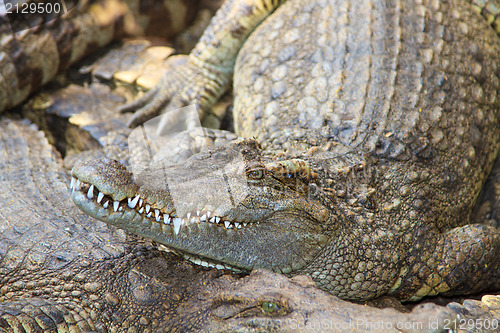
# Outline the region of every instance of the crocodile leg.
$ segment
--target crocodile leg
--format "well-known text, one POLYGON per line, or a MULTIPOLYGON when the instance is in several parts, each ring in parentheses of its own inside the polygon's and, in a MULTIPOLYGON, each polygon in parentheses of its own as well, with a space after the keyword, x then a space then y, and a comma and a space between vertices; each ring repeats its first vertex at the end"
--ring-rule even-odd
POLYGON ((497 290, 500 286, 500 270, 499 263, 496 257, 500 250, 500 236, 494 227, 482 225, 465 225, 451 230, 441 235, 433 251, 424 251, 420 253, 415 253, 414 257, 419 258, 410 270, 406 271, 405 277, 397 281, 390 293, 399 298, 415 301, 425 296, 433 296, 438 294, 451 295, 471 294, 483 289, 497 290), (478 258, 472 262, 470 258, 478 258), (480 284, 483 288, 477 288, 480 284))
POLYGON ((88 314, 82 309, 77 309, 71 310, 65 307, 62 303, 58 303, 39 298, 32 298, 9 302, 0 303, 0 332, 70 332, 95 331, 96 328, 88 314))
POLYGON ((169 58, 169 68, 158 85, 137 101, 123 107, 121 111, 137 111, 129 123, 129 127, 135 127, 158 114, 162 109, 171 110, 193 104, 199 109, 200 117, 209 109, 228 88, 237 54, 242 44, 253 30, 285 0, 233 0, 225 2, 212 21, 220 24, 211 24, 207 29, 189 56, 182 55, 169 58))
POLYGON ((475 10, 484 17, 487 21, 492 27, 499 36, 500 34, 500 2, 497 0, 490 0, 486 1, 482 0, 469 0, 473 6, 474 10, 475 10))

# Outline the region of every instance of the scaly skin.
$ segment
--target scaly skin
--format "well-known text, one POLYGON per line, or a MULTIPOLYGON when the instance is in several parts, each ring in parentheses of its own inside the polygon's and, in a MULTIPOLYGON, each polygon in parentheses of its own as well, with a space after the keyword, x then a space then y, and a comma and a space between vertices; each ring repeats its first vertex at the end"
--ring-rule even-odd
POLYGON ((133 35, 136 36, 145 34, 166 37, 171 37, 183 30, 193 18, 198 2, 192 1, 168 0, 157 2, 154 6, 139 0, 126 0, 120 1, 101 0, 97 1, 77 1, 75 7, 67 14, 59 17, 55 20, 29 30, 25 26, 25 15, 10 16, 8 22, 4 16, 0 16, 0 113, 21 103, 32 93, 51 80, 60 71, 67 68, 90 53, 114 40, 133 35))
POLYGON ((499 149, 500 42, 492 28, 466 2, 458 0, 448 2, 376 1, 287 1, 274 11, 278 1, 227 1, 185 63, 166 74, 175 82, 169 89, 161 86, 138 104, 145 106, 132 124, 159 107, 171 108, 193 103, 203 110, 221 93, 234 67, 234 118, 238 136, 256 138, 262 146, 261 151, 251 139, 223 148, 217 147, 193 156, 184 166, 167 167, 157 162, 135 179, 121 164, 106 160, 81 163, 72 174, 82 182, 72 197, 79 207, 96 218, 157 241, 201 260, 245 270, 265 268, 291 275, 304 274, 311 276, 319 287, 345 299, 370 299, 387 293, 403 300, 416 300, 427 295, 472 293, 486 288, 500 288, 500 234, 498 229, 469 220, 470 213, 499 149), (239 153, 243 156, 245 173, 235 174, 246 181, 230 183, 230 195, 236 199, 232 205, 218 204, 226 186, 206 168, 217 170, 239 153), (166 187, 162 177, 172 180, 178 188, 166 187), (184 195, 179 204, 174 197, 177 189, 184 195), (255 28, 262 19, 262 8, 271 15, 255 28), (106 200, 96 203, 100 191, 106 200), (171 87, 181 89, 175 95, 171 87))

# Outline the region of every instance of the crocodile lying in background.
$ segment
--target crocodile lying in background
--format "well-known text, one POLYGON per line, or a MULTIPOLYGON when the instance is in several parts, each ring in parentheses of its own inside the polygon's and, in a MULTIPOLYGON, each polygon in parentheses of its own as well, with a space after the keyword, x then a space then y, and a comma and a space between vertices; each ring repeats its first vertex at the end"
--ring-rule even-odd
MULTIPOLYGON (((44 22, 45 17, 41 14, 30 16, 29 20, 25 20, 26 14, 13 14, 8 17, 0 15, 0 112, 20 104, 31 94, 53 78, 58 73, 99 48, 113 41, 129 36, 149 35, 170 38, 184 30, 193 19, 197 11, 206 1, 196 1, 166 0, 152 4, 142 0, 99 0, 95 1, 76 1, 75 7, 66 14, 44 24, 32 26, 28 23, 32 21, 44 22)), ((20 6, 31 1, 17 1, 20 6)))
POLYGON ((101 220, 166 245, 198 262, 246 271, 261 267, 291 276, 299 274, 310 275, 320 288, 344 299, 363 300, 389 294, 403 300, 417 300, 425 296, 463 294, 500 288, 500 230, 470 220, 471 211, 500 147, 500 41, 486 21, 465 1, 296 1, 253 1, 227 0, 189 57, 172 58, 173 65, 162 83, 130 108, 142 108, 130 122, 133 127, 164 107, 168 110, 193 103, 202 113, 226 90, 234 68, 234 117, 237 134, 248 139, 195 154, 183 165, 172 167, 156 162, 135 178, 121 163, 106 159, 83 162, 72 170, 73 201, 84 211, 101 220), (197 180, 215 170, 225 170, 239 153, 244 158, 244 182, 231 182, 230 193, 235 205, 214 205, 225 190, 224 183, 214 181, 211 192, 200 195, 197 180), (174 205, 174 194, 160 178, 173 179, 183 192, 181 207, 174 205))

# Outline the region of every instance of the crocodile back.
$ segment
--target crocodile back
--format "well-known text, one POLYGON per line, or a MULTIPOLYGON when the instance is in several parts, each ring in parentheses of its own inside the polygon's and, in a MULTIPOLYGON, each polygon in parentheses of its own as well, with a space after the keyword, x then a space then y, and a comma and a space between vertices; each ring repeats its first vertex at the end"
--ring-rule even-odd
MULTIPOLYGON (((498 37, 485 20, 466 1, 346 0, 317 0, 306 3, 294 0, 285 3, 252 34, 241 50, 236 65, 234 85, 235 95, 235 122, 239 135, 254 137, 275 147, 294 139, 303 143, 309 139, 303 132, 317 132, 324 142, 334 141, 357 152, 367 152, 392 165, 392 173, 425 174, 426 181, 433 192, 423 191, 430 206, 442 207, 442 201, 450 200, 450 205, 460 205, 455 214, 470 209, 498 151, 499 138, 500 44, 498 37)), ((400 179, 393 178, 394 184, 409 182, 403 174, 400 179)))
POLYGON ((465 148, 483 150, 479 141, 490 147, 492 138, 498 136, 496 124, 500 107, 498 96, 500 85, 500 44, 494 32, 480 15, 473 11, 469 3, 460 0, 445 1, 317 0, 304 4, 300 1, 287 1, 253 33, 240 51, 235 72, 235 113, 239 134, 243 136, 255 136, 262 141, 269 140, 273 133, 288 129, 314 129, 345 145, 364 149, 378 155, 404 160, 416 155, 426 157, 443 152, 464 154, 464 143, 474 145, 465 148))

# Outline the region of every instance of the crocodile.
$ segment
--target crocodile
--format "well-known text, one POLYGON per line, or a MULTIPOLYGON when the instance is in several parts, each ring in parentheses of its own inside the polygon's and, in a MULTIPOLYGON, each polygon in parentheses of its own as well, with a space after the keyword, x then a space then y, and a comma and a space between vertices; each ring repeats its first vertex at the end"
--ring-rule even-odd
POLYGON ((225 2, 190 55, 171 58, 171 66, 159 85, 122 111, 137 110, 130 123, 131 128, 164 111, 192 104, 202 117, 233 81, 235 134, 243 138, 226 145, 215 145, 196 153, 182 164, 168 165, 168 159, 154 161, 141 173, 135 175, 122 164, 109 158, 81 162, 72 171, 72 199, 81 209, 97 219, 168 246, 196 262, 243 271, 262 268, 292 276, 308 275, 324 290, 343 299, 365 300, 388 294, 407 302, 438 294, 453 295, 500 289, 500 232, 496 228, 471 219, 472 209, 500 148, 499 100, 500 76, 500 42, 494 30, 467 1, 317 0, 260 1, 236 0, 225 2), (229 193, 229 203, 220 198, 229 193))
POLYGON ((422 332, 444 332, 449 325, 460 318, 483 318, 485 322, 497 316, 500 309, 500 298, 485 298, 479 303, 456 304, 452 307, 424 304, 405 314, 393 309, 379 309, 343 301, 318 289, 310 278, 303 276, 291 278, 264 270, 254 270, 251 275, 242 277, 192 264, 148 241, 94 220, 71 204, 70 194, 67 184, 69 172, 61 166, 61 158, 48 142, 44 134, 26 120, 15 121, 2 119, 0 123, 0 171, 0 184, 4 190, 0 196, 0 332, 222 332, 287 332, 309 329, 319 332, 340 331, 403 332, 410 332, 415 329, 422 332), (490 316, 483 317, 486 310, 490 316))
MULTIPOLYGON (((136 0, 111 1, 107 0, 97 1, 76 1, 75 6, 63 15, 54 17, 48 21, 42 14, 34 15, 26 21, 25 14, 12 13, 9 17, 0 12, 0 112, 10 109, 20 104, 31 94, 55 77, 57 73, 74 64, 86 56, 113 41, 132 36, 160 36, 170 38, 184 30, 193 19, 202 2, 190 0, 186 1, 176 0, 163 1, 152 5, 146 1, 136 0), (31 22, 44 22, 34 26, 31 22)), ((20 6, 31 1, 18 1, 20 6)))
MULTIPOLYGON (((74 330, 121 331, 217 331, 226 330, 247 332, 260 331, 295 331, 300 328, 321 331, 348 327, 347 331, 363 322, 375 325, 383 322, 394 327, 399 323, 412 323, 418 325, 436 323, 432 331, 440 331, 450 323, 459 319, 484 317, 485 309, 491 309, 490 319, 498 318, 498 297, 485 297, 482 302, 471 301, 451 307, 455 317, 448 310, 430 305, 418 307, 408 316, 389 310, 378 310, 341 301, 314 288, 308 279, 298 276, 292 279, 256 269, 249 277, 232 284, 234 277, 210 271, 206 273, 156 249, 155 245, 108 228, 83 215, 69 205, 66 184, 67 173, 59 167, 60 160, 39 132, 25 122, 0 122, 1 154, 4 158, 0 167, 2 188, 9 189, 2 198, 0 251, 0 331, 11 331, 23 326, 26 331, 30 329, 66 331, 66 327, 74 330), (171 316, 157 323, 157 305, 153 309, 136 290, 176 290, 157 299, 158 293, 146 295, 161 303, 171 316), (121 275, 121 279, 108 280, 110 267, 116 267, 111 273, 121 275), (197 276, 187 282, 183 276, 197 276), (201 313, 186 310, 203 308, 201 313), (69 265, 64 264, 69 258, 73 259, 69 265), (213 297, 206 294, 217 291, 213 297), (186 312, 179 315, 179 308, 186 312), (95 289, 101 283, 102 289, 95 289)), ((372 331, 389 332, 386 326, 372 331)), ((361 331, 366 326, 357 326, 361 331)))
MULTIPOLYGON (((60 331, 200 331, 232 331, 236 332, 313 330, 318 332, 364 330, 379 332, 396 331, 444 331, 453 324, 471 319, 478 323, 492 324, 500 309, 498 296, 486 296, 479 302, 470 300, 461 305, 452 303, 447 308, 427 304, 417 305, 411 313, 403 314, 390 309, 382 310, 342 301, 317 289, 309 278, 298 276, 291 279, 261 270, 254 270, 252 274, 244 278, 194 266, 158 249, 156 245, 103 225, 80 212, 70 205, 67 185, 68 175, 60 166, 60 158, 41 133, 25 121, 4 121, 0 122, 0 174, 0 182, 5 191, 0 202, 0 229, 0 332, 21 330, 60 331), (163 309, 160 318, 157 311, 160 305, 163 309)), ((93 102, 81 100, 86 90, 67 88, 59 97, 70 110, 81 108, 87 111, 107 104, 104 97, 108 95, 101 85, 91 91, 98 91, 93 102)))

